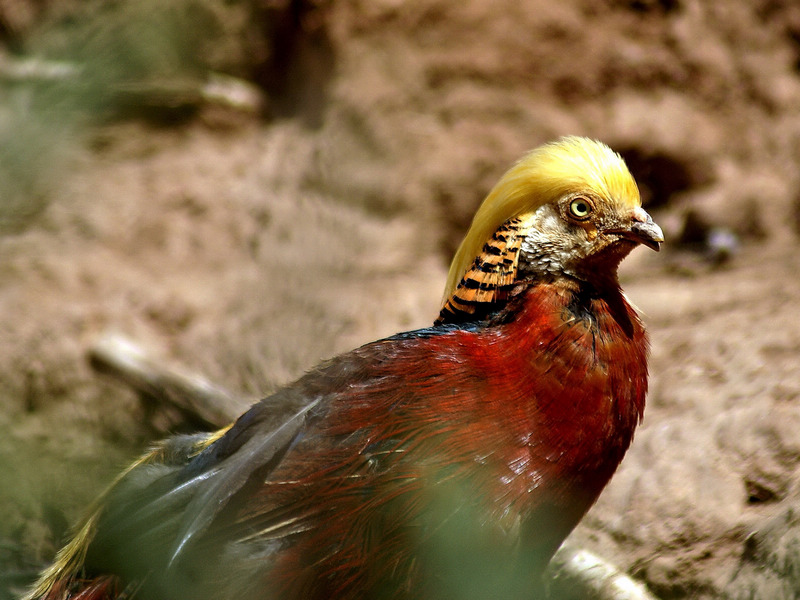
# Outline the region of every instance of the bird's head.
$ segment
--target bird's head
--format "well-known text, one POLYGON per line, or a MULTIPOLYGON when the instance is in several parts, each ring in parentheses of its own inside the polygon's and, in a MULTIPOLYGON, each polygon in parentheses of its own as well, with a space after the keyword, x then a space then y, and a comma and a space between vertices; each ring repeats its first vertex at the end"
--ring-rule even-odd
POLYGON ((454 311, 473 313, 472 307, 484 302, 498 302, 511 285, 523 279, 547 279, 564 276, 587 281, 616 280, 616 271, 620 261, 639 243, 658 251, 664 238, 661 230, 642 207, 637 186, 622 158, 605 144, 582 137, 566 137, 531 151, 509 169, 491 191, 475 215, 472 224, 451 265, 445 292, 445 311, 449 302, 455 301, 454 311))

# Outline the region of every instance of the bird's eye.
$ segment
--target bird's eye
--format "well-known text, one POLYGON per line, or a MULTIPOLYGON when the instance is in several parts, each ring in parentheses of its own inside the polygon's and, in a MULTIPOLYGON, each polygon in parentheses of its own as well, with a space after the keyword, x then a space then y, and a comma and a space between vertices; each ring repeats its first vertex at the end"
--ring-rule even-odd
POLYGON ((570 202, 569 209, 570 215, 577 220, 584 220, 589 217, 593 210, 592 204, 584 197, 579 197, 574 199, 570 202))

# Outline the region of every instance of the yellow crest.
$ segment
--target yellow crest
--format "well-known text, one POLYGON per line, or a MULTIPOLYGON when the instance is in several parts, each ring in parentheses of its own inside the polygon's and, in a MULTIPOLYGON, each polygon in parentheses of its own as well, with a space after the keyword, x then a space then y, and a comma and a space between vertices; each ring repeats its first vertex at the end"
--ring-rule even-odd
POLYGON ((457 251, 450 268, 444 294, 444 304, 447 305, 468 271, 482 254, 484 245, 488 244, 501 226, 511 219, 523 220, 543 205, 557 200, 570 193, 587 192, 611 202, 624 204, 633 207, 641 204, 637 186, 622 158, 603 143, 582 137, 570 136, 541 146, 525 155, 507 171, 490 192, 478 210, 464 240, 457 251))

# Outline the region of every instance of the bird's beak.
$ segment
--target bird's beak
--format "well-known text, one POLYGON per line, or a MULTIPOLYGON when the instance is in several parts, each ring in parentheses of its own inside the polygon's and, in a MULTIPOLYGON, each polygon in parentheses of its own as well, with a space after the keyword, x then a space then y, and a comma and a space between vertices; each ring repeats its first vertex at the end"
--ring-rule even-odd
POLYGON ((656 251, 660 251, 660 244, 664 242, 664 237, 661 228, 655 223, 650 215, 640 207, 636 207, 631 214, 631 223, 629 227, 617 229, 613 231, 625 238, 636 243, 644 245, 656 251))

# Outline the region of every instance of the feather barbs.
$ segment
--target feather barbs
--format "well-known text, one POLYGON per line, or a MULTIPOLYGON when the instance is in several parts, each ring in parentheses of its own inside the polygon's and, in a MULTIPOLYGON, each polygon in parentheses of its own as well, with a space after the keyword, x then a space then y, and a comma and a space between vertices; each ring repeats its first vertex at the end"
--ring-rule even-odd
MULTIPOLYGON (((539 208, 569 194, 586 193, 612 203, 633 208, 641 205, 638 188, 622 158, 603 143, 582 137, 569 136, 536 148, 524 156, 508 170, 490 192, 476 213, 466 237, 459 248, 451 265, 444 294, 442 314, 451 302, 462 283, 470 281, 474 266, 485 259, 484 247, 494 243, 494 236, 503 225, 515 220, 523 222, 539 208)), ((504 271, 498 277, 507 285, 508 273, 504 271)), ((516 274, 516 261, 511 282, 516 274)), ((507 253, 513 253, 515 248, 509 248, 507 253)))
POLYGON ((524 236, 525 226, 524 220, 520 218, 513 218, 501 225, 486 244, 462 277, 457 287, 446 300, 435 323, 458 322, 475 318, 482 308, 488 309, 493 305, 506 299, 515 282, 519 257, 519 253, 524 236))

